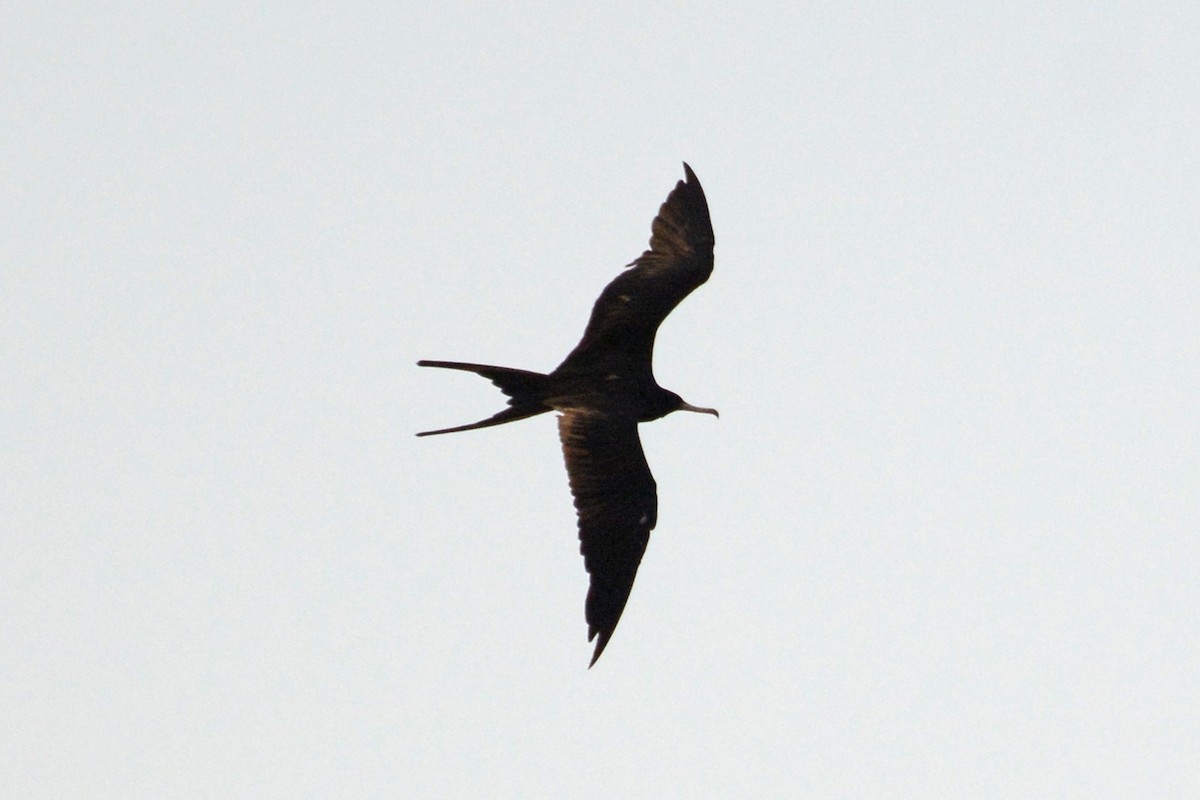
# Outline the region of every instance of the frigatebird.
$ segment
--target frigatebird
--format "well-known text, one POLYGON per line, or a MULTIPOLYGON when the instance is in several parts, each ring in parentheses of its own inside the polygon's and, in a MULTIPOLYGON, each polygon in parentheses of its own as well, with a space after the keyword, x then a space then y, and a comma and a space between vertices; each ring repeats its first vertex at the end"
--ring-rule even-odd
POLYGON ((663 320, 684 298, 709 278, 713 268, 714 236, 705 194, 691 168, 684 162, 686 181, 678 181, 653 221, 649 248, 606 287, 595 303, 582 339, 557 368, 548 374, 505 367, 460 362, 420 360, 418 366, 469 371, 491 380, 508 398, 508 407, 491 417, 472 424, 418 433, 424 436, 471 430, 509 422, 557 410, 559 434, 578 519, 580 548, 590 580, 585 609, 589 642, 599 636, 589 667, 596 663, 619 622, 657 517, 657 488, 638 437, 638 423, 652 421, 678 410, 718 415, 717 410, 692 406, 675 393, 659 387, 652 373, 652 354, 656 333, 663 320))

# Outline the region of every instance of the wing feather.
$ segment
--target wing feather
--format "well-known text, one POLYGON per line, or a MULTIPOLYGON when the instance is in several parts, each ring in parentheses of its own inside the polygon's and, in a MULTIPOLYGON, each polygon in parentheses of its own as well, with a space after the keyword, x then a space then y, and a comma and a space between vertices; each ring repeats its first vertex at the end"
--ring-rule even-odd
POLYGON ((685 162, 686 181, 679 181, 662 206, 653 222, 649 248, 605 288, 595 303, 582 340, 556 371, 621 370, 649 373, 655 335, 664 318, 689 294, 708 279, 713 269, 714 236, 706 198, 699 181, 685 162))
POLYGON ((583 409, 568 411, 559 417, 559 433, 578 519, 580 547, 590 579, 585 611, 590 641, 598 637, 591 665, 599 658, 613 633, 625 607, 652 529, 656 524, 657 504, 656 485, 645 458, 638 435, 636 421, 583 409))

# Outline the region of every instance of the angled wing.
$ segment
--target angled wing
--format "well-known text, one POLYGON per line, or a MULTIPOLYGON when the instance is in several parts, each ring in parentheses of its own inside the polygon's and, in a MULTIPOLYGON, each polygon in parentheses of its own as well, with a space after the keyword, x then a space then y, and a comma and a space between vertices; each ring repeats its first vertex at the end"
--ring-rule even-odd
POLYGON ((585 609, 590 641, 599 636, 590 666, 599 658, 615 629, 625 607, 652 529, 656 525, 657 502, 656 485, 645 459, 638 435, 636 421, 587 410, 570 410, 559 417, 559 430, 571 488, 577 512, 581 551, 590 580, 585 609))
POLYGON ((582 340, 556 371, 607 369, 643 370, 649 375, 655 334, 665 317, 689 294, 708 279, 713 269, 714 236, 706 199, 702 187, 690 167, 685 163, 686 182, 680 180, 662 205, 653 223, 649 249, 606 287, 596 302, 582 340))

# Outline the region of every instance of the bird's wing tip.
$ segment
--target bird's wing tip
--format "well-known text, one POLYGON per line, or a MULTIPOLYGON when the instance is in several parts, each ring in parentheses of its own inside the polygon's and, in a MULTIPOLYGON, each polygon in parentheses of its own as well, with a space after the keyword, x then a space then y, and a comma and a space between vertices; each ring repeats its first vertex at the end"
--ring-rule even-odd
POLYGON ((589 643, 599 637, 597 642, 591 659, 588 666, 589 671, 595 665, 606 647, 611 637, 613 631, 605 631, 593 626, 589 626, 589 634, 588 639, 589 643))
POLYGON ((597 644, 592 657, 588 665, 589 670, 596 664, 606 646, 608 641, 608 637, 602 636, 600 641, 597 644))

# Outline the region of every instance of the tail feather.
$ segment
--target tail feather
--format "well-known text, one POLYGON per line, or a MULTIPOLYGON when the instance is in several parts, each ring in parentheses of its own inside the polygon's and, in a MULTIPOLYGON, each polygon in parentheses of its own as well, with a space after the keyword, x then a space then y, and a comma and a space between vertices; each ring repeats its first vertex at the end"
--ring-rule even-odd
POLYGON ((537 415, 553 409, 542 402, 547 393, 549 382, 548 375, 531 371, 498 366, 446 361, 420 360, 418 366, 460 370, 472 372, 488 379, 509 397, 508 403, 509 407, 488 418, 475 423, 419 433, 416 436, 434 435, 488 427, 537 415))
POLYGON ((528 409, 508 408, 501 411, 489 418, 474 423, 443 429, 419 432, 415 435, 419 437, 464 431, 493 426, 537 415, 552 410, 547 407, 528 409))
POLYGON ((458 370, 472 372, 490 380, 513 400, 520 401, 529 398, 544 396, 548 380, 548 375, 531 371, 505 367, 458 362, 427 360, 417 361, 419 366, 458 370))

